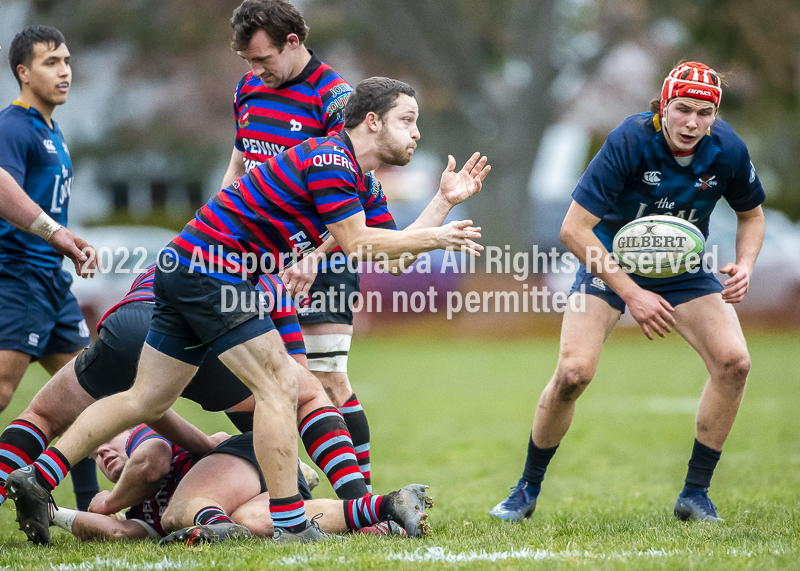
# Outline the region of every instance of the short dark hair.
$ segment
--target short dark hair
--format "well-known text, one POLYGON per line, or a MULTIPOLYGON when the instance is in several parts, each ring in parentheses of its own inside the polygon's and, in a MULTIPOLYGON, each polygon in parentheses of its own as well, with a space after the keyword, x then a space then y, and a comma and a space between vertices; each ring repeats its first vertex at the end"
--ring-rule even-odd
POLYGON ((28 28, 17 34, 12 41, 9 50, 9 64, 17 82, 21 87, 21 81, 17 71, 17 66, 21 64, 29 68, 34 58, 34 45, 38 43, 44 43, 49 45, 53 50, 65 43, 65 39, 62 33, 57 29, 52 27, 36 25, 28 28))
POLYGON ((415 98, 415 89, 408 84, 398 80, 384 77, 371 77, 361 81, 350 95, 345 108, 345 121, 344 128, 353 129, 363 122, 368 112, 374 112, 381 120, 396 105, 396 101, 399 95, 404 94, 415 98))
POLYGON ((303 17, 293 5, 284 0, 245 0, 239 7, 234 10, 230 23, 233 31, 231 45, 234 50, 239 51, 246 50, 252 38, 258 30, 264 30, 278 49, 282 50, 286 43, 287 36, 292 33, 298 36, 300 43, 304 43, 307 37, 309 29, 305 22, 303 17))

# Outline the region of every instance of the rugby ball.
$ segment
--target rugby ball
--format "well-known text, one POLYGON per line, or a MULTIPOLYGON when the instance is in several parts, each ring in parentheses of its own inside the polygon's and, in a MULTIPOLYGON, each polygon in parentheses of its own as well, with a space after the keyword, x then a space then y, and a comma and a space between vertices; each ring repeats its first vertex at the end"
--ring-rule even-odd
POLYGON ((681 218, 665 215, 644 216, 627 224, 618 231, 613 240, 613 251, 618 261, 625 271, 644 277, 662 278, 676 276, 695 268, 701 263, 705 245, 704 234, 694 225, 681 218))

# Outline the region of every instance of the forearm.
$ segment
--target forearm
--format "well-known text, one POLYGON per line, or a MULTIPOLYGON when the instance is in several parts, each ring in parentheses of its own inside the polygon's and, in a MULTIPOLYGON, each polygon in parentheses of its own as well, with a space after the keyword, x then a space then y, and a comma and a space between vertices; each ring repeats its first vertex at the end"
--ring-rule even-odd
POLYGON ((192 424, 181 417, 172 409, 168 409, 159 421, 148 423, 151 428, 169 441, 185 449, 194 454, 202 455, 213 449, 214 445, 209 436, 196 427, 192 424))
POLYGON ((753 268, 762 245, 765 232, 765 219, 763 214, 760 210, 752 216, 738 218, 736 238, 736 265, 745 266, 751 269, 753 268))
POLYGON ((421 228, 440 227, 452 209, 452 205, 442 196, 441 191, 437 193, 415 221, 404 230, 411 230, 421 228))
MULTIPOLYGON (((146 464, 130 459, 126 465, 117 483, 103 504, 104 509, 98 510, 106 514, 112 514, 143 502, 155 495, 159 489, 160 479, 148 478, 143 477, 142 474, 147 468, 146 464)), ((164 474, 168 473, 168 467, 164 474)))
POLYGON ((565 247, 585 266, 587 270, 610 286, 612 290, 625 300, 633 289, 638 288, 636 284, 622 269, 605 247, 590 227, 582 227, 566 232, 562 231, 561 240, 565 247))
POLYGON ((229 165, 223 178, 221 184, 221 188, 226 188, 232 184, 236 180, 246 173, 243 154, 234 147, 229 165))
POLYGON ((133 521, 126 520, 120 521, 109 515, 97 514, 85 512, 79 512, 72 523, 71 533, 82 541, 108 540, 131 539, 146 539, 149 535, 143 526, 133 521))
POLYGON ((364 227, 360 231, 351 235, 345 240, 339 242, 346 254, 354 256, 360 261, 385 261, 399 258, 404 254, 415 256, 421 253, 433 250, 440 246, 433 228, 426 228, 408 229, 401 231, 364 227))

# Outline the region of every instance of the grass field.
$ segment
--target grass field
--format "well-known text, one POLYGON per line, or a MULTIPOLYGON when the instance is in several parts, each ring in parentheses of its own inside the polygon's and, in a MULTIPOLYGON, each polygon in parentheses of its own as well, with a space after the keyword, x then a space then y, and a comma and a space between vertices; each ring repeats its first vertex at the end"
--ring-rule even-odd
MULTIPOLYGON (((379 337, 356 339, 350 361, 351 377, 371 421, 373 482, 378 491, 388 491, 416 481, 429 484, 437 505, 431 512, 433 535, 417 541, 357 536, 346 541, 309 546, 275 546, 256 541, 209 547, 161 549, 152 544, 81 544, 57 529, 52 550, 32 548, 15 528, 12 501, 0 510, 0 568, 69 570, 98 569, 342 569, 573 569, 800 569, 800 333, 749 333, 753 367, 744 402, 714 479, 711 495, 725 521, 716 525, 677 522, 671 510, 682 483, 694 433, 694 411, 706 375, 701 361, 679 337, 649 343, 642 335, 621 330, 610 339, 595 380, 579 402, 575 421, 550 467, 534 518, 515 526, 492 521, 486 513, 520 477, 535 400, 552 373, 557 353, 557 338, 503 341, 379 337)), ((32 367, 10 409, 0 416, 2 426, 14 418, 44 381, 44 373, 32 367)), ((230 427, 224 415, 206 414, 183 401, 178 410, 209 432, 230 427)), ((57 502, 74 506, 69 483, 57 489, 57 502)), ((333 497, 326 483, 315 493, 333 497)))

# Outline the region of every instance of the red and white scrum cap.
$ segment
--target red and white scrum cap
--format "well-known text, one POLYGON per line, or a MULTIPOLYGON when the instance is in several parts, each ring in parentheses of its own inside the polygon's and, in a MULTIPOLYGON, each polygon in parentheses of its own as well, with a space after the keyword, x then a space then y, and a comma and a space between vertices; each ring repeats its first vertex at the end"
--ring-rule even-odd
POLYGON ((663 84, 660 105, 660 110, 663 118, 665 108, 671 100, 680 97, 685 97, 707 101, 713 103, 718 110, 722 95, 721 82, 716 72, 704 64, 697 62, 686 62, 679 65, 669 73, 663 84))

